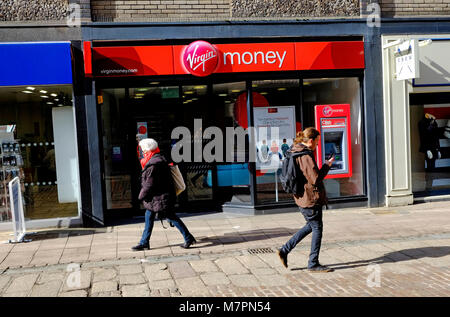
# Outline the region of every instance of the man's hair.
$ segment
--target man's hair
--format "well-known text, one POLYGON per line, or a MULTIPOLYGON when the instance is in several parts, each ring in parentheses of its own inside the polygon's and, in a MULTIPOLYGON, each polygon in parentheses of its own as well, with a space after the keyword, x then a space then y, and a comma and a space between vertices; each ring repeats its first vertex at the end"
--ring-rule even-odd
POLYGON ((142 151, 153 151, 157 149, 158 148, 158 144, 155 140, 150 138, 145 138, 147 139, 144 139, 139 142, 139 146, 141 147, 142 151))

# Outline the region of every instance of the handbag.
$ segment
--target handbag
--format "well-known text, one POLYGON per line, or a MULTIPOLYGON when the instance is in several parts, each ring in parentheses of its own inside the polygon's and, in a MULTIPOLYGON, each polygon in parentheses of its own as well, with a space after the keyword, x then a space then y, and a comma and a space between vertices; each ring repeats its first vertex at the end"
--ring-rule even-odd
POLYGON ((170 166, 171 174, 173 179, 175 190, 175 192, 177 196, 181 193, 186 189, 186 186, 182 175, 177 165, 172 165, 170 166))

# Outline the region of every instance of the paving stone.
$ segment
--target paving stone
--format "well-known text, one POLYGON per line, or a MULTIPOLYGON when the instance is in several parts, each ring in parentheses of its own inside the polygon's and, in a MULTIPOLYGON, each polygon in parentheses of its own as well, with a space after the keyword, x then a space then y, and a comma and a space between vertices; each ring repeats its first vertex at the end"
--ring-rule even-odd
POLYGON ((210 273, 201 274, 200 277, 205 284, 209 286, 212 285, 226 285, 230 283, 230 281, 226 275, 227 274, 225 274, 221 272, 208 272, 210 273))
POLYGON ((238 275, 228 275, 228 277, 233 284, 239 287, 256 287, 260 286, 260 282, 258 281, 256 277, 250 274, 240 274, 238 275))
POLYGON ((91 297, 120 297, 122 296, 120 291, 114 291, 110 292, 106 292, 98 293, 91 294, 91 297))
POLYGON ((11 277, 10 276, 0 275, 0 293, 1 293, 3 289, 4 289, 11 279, 11 277))
POLYGON ((64 292, 59 294, 59 297, 87 297, 87 295, 88 295, 86 290, 75 290, 77 291, 64 292))
POLYGON ((60 280, 54 280, 48 282, 44 284, 34 286, 30 295, 30 297, 56 297, 58 294, 60 287, 61 289, 62 281, 60 280))
POLYGON ((257 275, 273 275, 277 273, 278 272, 271 268, 255 268, 250 270, 252 274, 257 275))
POLYGON ((51 281, 62 281, 64 278, 66 274, 61 272, 61 273, 56 272, 52 272, 50 273, 41 273, 36 283, 37 284, 43 284, 47 283, 51 281))
POLYGON ((120 285, 139 284, 145 283, 146 281, 144 277, 144 274, 140 273, 138 274, 134 274, 120 275, 119 277, 119 281, 120 285))
POLYGON ((27 297, 30 291, 26 291, 28 292, 21 292, 5 293, 1 296, 3 297, 27 297))
POLYGON ((157 265, 155 266, 146 266, 145 269, 145 274, 147 278, 149 281, 153 281, 164 280, 172 278, 172 277, 166 265, 162 266, 161 265, 157 265), (159 268, 164 268, 165 266, 165 269, 161 269, 159 268))
POLYGON ((33 253, 23 252, 18 252, 16 253, 9 253, 7 257, 4 259, 2 263, 0 263, 0 269, 9 267, 11 268, 28 266, 30 262, 31 262, 33 257, 33 253))
POLYGON ((196 272, 194 271, 187 261, 179 261, 181 262, 177 262, 169 263, 168 265, 170 272, 171 272, 174 279, 178 279, 197 276, 196 272))
POLYGON ((118 285, 117 281, 99 281, 101 282, 97 282, 93 283, 91 290, 91 293, 99 293, 106 292, 117 291, 118 287, 118 285))
POLYGON ((173 279, 169 279, 165 280, 161 280, 153 281, 149 281, 149 288, 152 290, 169 289, 175 287, 175 283, 173 279))
POLYGON ((122 265, 124 266, 119 266, 119 273, 120 275, 131 274, 142 273, 142 265, 122 265))
POLYGON ((285 286, 289 284, 288 281, 284 276, 278 274, 276 275, 258 275, 257 278, 261 283, 261 285, 269 287, 276 286, 285 286))
POLYGON ((125 297, 146 297, 150 296, 150 292, 149 288, 147 284, 142 284, 138 285, 134 285, 130 286, 127 285, 122 287, 122 296, 125 297))
POLYGON ((99 269, 94 269, 93 272, 93 282, 96 282, 110 280, 114 279, 117 275, 117 271, 113 268, 109 269, 101 268, 99 269))
POLYGON ((163 270, 167 270, 168 268, 167 264, 163 263, 159 263, 157 264, 145 264, 144 266, 144 270, 147 272, 154 272, 163 270))
POLYGON ((197 260, 195 261, 189 261, 189 262, 191 266, 195 271, 199 273, 210 272, 214 272, 218 271, 218 267, 210 260, 197 260))
POLYGON ((242 255, 244 256, 239 256, 235 258, 242 263, 245 267, 249 269, 264 268, 268 268, 268 265, 255 255, 242 255))
POLYGON ((37 279, 39 275, 37 274, 28 274, 30 275, 18 276, 20 277, 15 277, 8 288, 7 287, 6 293, 12 293, 27 292, 31 290, 37 279))
POLYGON ((203 293, 207 294, 207 290, 205 293, 205 285, 202 280, 198 277, 191 277, 189 278, 177 279, 176 282, 182 296, 193 296, 197 294, 203 294, 203 293))
POLYGON ((228 258, 222 258, 215 261, 214 262, 224 273, 228 275, 237 274, 244 274, 250 272, 235 258, 230 257, 228 258))

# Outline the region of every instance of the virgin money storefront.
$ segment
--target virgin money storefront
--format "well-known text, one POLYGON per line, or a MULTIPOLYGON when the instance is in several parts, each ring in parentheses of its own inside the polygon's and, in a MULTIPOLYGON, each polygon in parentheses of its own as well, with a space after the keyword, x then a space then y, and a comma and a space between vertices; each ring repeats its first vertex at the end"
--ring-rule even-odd
POLYGON ((83 46, 85 76, 92 84, 92 98, 98 104, 92 120, 97 117, 99 135, 98 142, 104 214, 113 215, 125 211, 129 214, 141 214, 138 200, 140 167, 138 161, 140 154, 136 140, 148 137, 156 139, 162 152, 178 164, 184 176, 187 188, 178 198, 178 210, 184 212, 219 210, 253 214, 260 214, 275 210, 296 210, 292 197, 283 191, 279 178, 286 150, 292 145, 296 131, 314 125, 322 131, 321 150, 317 157, 319 164, 334 152, 336 156, 336 164, 325 181, 331 208, 349 205, 368 206, 365 154, 366 143, 363 94, 365 63, 365 46, 362 36, 342 39, 308 41, 301 38, 284 40, 280 38, 268 40, 260 39, 196 39, 169 41, 84 41, 83 46))

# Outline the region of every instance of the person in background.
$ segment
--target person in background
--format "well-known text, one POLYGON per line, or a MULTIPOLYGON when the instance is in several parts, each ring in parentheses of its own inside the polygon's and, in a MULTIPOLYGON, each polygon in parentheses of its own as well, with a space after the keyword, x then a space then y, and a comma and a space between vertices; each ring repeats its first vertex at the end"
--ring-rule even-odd
POLYGON ((283 139, 283 145, 282 143, 281 148, 283 155, 283 157, 286 157, 286 153, 290 148, 291 147, 287 144, 287 140, 285 139, 283 139))
POLYGON ((319 255, 321 244, 323 228, 322 215, 322 206, 327 203, 326 193, 323 180, 329 171, 334 158, 332 157, 324 163, 321 169, 319 170, 314 158, 313 152, 316 148, 320 140, 320 132, 314 128, 310 127, 298 133, 291 151, 295 153, 302 153, 295 159, 306 180, 304 187, 304 191, 302 196, 294 195, 294 199, 306 221, 306 225, 302 228, 287 242, 278 251, 278 255, 283 265, 287 268, 287 257, 290 251, 304 238, 312 232, 311 250, 308 265, 308 271, 313 272, 329 272, 334 270, 319 263, 319 255))
POLYGON ((183 236, 185 243, 181 246, 187 249, 193 244, 197 242, 183 222, 174 212, 174 206, 176 198, 175 190, 169 165, 166 159, 160 153, 157 142, 153 139, 148 138, 140 141, 139 145, 143 152, 144 156, 140 161, 142 169, 141 184, 141 188, 138 199, 143 202, 146 209, 145 218, 145 227, 139 244, 133 247, 132 250, 139 251, 151 248, 149 243, 156 215, 161 219, 167 218, 180 232, 183 236))

